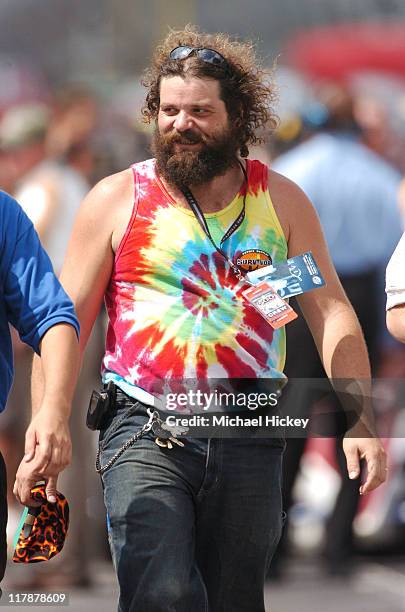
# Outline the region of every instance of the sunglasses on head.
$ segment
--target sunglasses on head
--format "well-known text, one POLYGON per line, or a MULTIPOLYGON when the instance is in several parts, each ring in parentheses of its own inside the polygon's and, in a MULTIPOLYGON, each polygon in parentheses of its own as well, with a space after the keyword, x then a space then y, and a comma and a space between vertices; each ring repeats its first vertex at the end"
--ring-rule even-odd
POLYGON ((171 51, 168 58, 175 60, 182 60, 188 58, 192 53, 196 54, 198 58, 207 63, 222 67, 229 70, 229 65, 225 58, 218 52, 213 49, 201 47, 183 46, 178 46, 171 51))

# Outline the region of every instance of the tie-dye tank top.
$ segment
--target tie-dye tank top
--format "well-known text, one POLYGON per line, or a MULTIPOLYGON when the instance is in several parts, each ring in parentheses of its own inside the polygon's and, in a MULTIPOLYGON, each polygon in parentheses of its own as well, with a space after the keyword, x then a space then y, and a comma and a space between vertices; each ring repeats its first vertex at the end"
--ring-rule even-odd
MULTIPOLYGON (((215 249, 201 228, 192 211, 177 204, 168 193, 156 172, 154 159, 132 165, 135 188, 135 200, 131 218, 115 257, 112 275, 105 297, 109 321, 102 371, 104 383, 113 380, 125 393, 152 405, 166 379, 282 378, 285 359, 285 329, 274 330, 240 294, 244 288, 230 268, 229 264, 215 249)), ((217 212, 205 214, 211 234, 218 246, 227 229, 240 213, 246 189, 246 213, 243 223, 223 244, 223 249, 232 260, 243 269, 247 270, 287 259, 287 244, 268 191, 268 167, 258 161, 247 160, 247 182, 229 205, 217 212)))

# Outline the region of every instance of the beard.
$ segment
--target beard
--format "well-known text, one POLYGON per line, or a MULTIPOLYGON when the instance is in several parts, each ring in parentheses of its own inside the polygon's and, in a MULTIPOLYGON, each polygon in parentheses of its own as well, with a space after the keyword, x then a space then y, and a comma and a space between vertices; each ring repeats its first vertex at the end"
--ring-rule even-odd
POLYGON ((180 189, 191 186, 199 186, 208 182, 218 176, 225 174, 228 169, 234 165, 239 145, 237 141, 235 131, 228 127, 208 139, 193 130, 189 130, 179 133, 174 130, 162 135, 156 127, 153 137, 152 150, 156 160, 156 166, 159 173, 166 181, 180 189), (198 151, 187 150, 175 151, 174 144, 193 144, 201 142, 202 146, 198 151))

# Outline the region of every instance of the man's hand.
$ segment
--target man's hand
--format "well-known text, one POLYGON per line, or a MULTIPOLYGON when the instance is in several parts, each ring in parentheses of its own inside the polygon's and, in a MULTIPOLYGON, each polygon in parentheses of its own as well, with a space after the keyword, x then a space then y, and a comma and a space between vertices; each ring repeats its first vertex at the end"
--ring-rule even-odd
POLYGON ((387 472, 387 464, 386 453, 379 439, 374 437, 362 438, 352 438, 346 436, 343 441, 343 449, 345 453, 349 478, 354 479, 360 475, 360 460, 365 459, 367 467, 367 477, 366 481, 360 488, 360 494, 364 495, 375 489, 386 480, 387 472))
POLYGON ((31 489, 35 487, 37 483, 45 480, 46 484, 45 493, 46 491, 47 500, 52 503, 56 503, 57 480, 57 476, 47 478, 42 475, 32 466, 23 460, 20 465, 17 472, 13 491, 19 502, 26 506, 33 507, 37 507, 41 505, 41 503, 31 497, 31 489))
POLYGON ((33 418, 27 430, 25 440, 25 453, 17 472, 13 491, 20 503, 27 505, 37 505, 31 497, 31 489, 39 480, 47 480, 46 492, 48 501, 56 503, 56 483, 58 475, 70 462, 72 453, 69 429, 67 419, 56 414, 52 411, 42 408, 33 418))
POLYGON ((70 463, 72 450, 68 421, 66 417, 57 414, 51 409, 47 409, 44 405, 39 412, 34 416, 27 430, 25 438, 25 454, 22 461, 31 462, 34 458, 39 470, 51 474, 59 473, 70 463))

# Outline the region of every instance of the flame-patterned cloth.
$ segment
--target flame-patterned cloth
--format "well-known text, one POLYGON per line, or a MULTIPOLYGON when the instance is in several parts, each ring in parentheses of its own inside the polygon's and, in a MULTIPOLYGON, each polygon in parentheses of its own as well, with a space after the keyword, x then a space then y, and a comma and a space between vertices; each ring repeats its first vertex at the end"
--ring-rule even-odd
POLYGON ((49 560, 62 550, 68 530, 69 520, 69 507, 66 498, 59 492, 56 493, 56 503, 51 503, 47 501, 45 490, 45 485, 34 486, 31 492, 33 499, 42 502, 38 514, 35 516, 31 530, 27 537, 24 536, 24 525, 22 528, 19 535, 12 560, 17 563, 31 563, 49 560))

